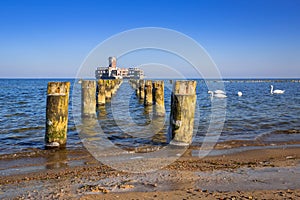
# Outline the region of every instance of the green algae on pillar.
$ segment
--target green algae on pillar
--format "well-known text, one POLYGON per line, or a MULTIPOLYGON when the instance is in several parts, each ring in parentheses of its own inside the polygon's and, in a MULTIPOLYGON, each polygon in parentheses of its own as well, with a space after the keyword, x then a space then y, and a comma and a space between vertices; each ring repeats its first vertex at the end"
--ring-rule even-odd
POLYGON ((193 132, 194 124, 194 119, 196 104, 196 87, 197 81, 176 81, 173 86, 173 90, 171 98, 171 102, 170 125, 170 129, 172 136, 173 141, 186 144, 190 144, 192 141, 193 132))
POLYGON ((133 87, 136 91, 136 95, 139 99, 140 94, 139 81, 135 80, 133 80, 134 82, 133 87))
POLYGON ((111 85, 111 80, 105 80, 105 90, 106 102, 109 102, 110 101, 112 96, 111 85))
POLYGON ((99 79, 97 82, 97 106, 101 106, 105 105, 105 81, 103 79, 99 79))
POLYGON ((62 147, 66 145, 67 137, 68 114, 69 94, 70 86, 70 82, 49 82, 47 89, 47 94, 46 117, 46 123, 45 140, 45 144, 47 148, 58 147, 62 147))
POLYGON ((163 116, 165 113, 164 96, 164 81, 154 81, 153 84, 153 101, 155 105, 154 110, 156 115, 163 116))
POLYGON ((139 87, 139 95, 140 99, 144 99, 144 96, 145 92, 144 94, 145 90, 144 92, 145 85, 145 81, 143 80, 139 80, 139 85, 138 83, 139 87))
POLYGON ((83 80, 81 86, 81 103, 82 117, 95 117, 96 115, 96 82, 92 80, 83 80))
POLYGON ((151 80, 147 80, 145 81, 144 94, 144 105, 146 106, 153 105, 153 101, 152 88, 152 82, 151 80))
POLYGON ((114 85, 115 87, 114 82, 116 80, 113 79, 108 80, 110 81, 111 93, 112 97, 113 96, 115 91, 114 90, 114 85))

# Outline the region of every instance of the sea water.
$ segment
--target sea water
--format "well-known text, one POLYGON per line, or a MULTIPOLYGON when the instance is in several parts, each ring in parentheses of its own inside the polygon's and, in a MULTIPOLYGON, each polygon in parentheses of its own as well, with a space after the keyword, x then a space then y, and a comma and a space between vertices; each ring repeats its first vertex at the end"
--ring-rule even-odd
MULTIPOLYGON (((217 80, 198 80, 197 89, 197 108, 193 141, 195 144, 203 142, 207 138, 211 137, 218 142, 224 142, 234 140, 262 140, 270 143, 296 141, 300 141, 300 85, 299 80, 249 80, 220 80, 224 86, 227 98, 212 98, 208 92, 207 83, 213 84, 217 80), (286 90, 284 94, 270 94, 270 85, 274 85, 274 89, 286 90), (238 90, 242 92, 242 96, 237 95, 238 90), (216 121, 212 121, 212 114, 216 121), (214 132, 216 126, 220 128, 214 132), (219 104, 224 107, 218 108, 219 104), (218 116, 218 109, 221 111, 218 116)), ((73 116, 77 114, 72 111, 72 91, 74 84, 78 84, 76 79, 0 79, 0 154, 6 154, 24 151, 31 151, 37 149, 44 149, 45 122, 46 110, 47 85, 48 81, 71 81, 69 114, 67 148, 77 148, 83 146, 73 116)), ((165 80, 165 102, 166 116, 160 119, 160 126, 151 137, 147 128, 152 121, 157 121, 151 107, 145 108, 142 102, 136 96, 134 90, 125 79, 113 100, 97 111, 97 120, 102 130, 115 145, 126 148, 136 148, 142 146, 163 146, 168 144, 168 132, 172 86, 169 81, 165 80)))

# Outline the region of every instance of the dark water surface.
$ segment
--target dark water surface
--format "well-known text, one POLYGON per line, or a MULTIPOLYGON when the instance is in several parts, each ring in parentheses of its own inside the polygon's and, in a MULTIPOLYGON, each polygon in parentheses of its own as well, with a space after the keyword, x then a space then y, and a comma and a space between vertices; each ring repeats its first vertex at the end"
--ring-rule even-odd
MULTIPOLYGON (((300 85, 299 81, 283 80, 265 80, 261 81, 241 80, 225 80, 224 82, 227 98, 223 99, 215 98, 211 99, 204 81, 198 81, 197 92, 197 109, 200 114, 196 121, 195 131, 197 134, 194 139, 194 142, 202 142, 205 137, 210 123, 212 110, 211 106, 213 102, 215 103, 226 102, 226 116, 222 134, 218 137, 218 141, 241 140, 262 140, 271 143, 290 141, 300 141, 300 85), (271 83, 277 89, 285 90, 285 93, 280 95, 270 94, 270 87, 271 83), (236 93, 242 90, 243 96, 239 97, 236 93)), ((75 80, 21 79, 0 79, 0 154, 5 154, 44 148, 45 120, 47 83, 50 81, 71 81, 72 86, 75 80)), ((168 120, 170 109, 170 101, 171 85, 169 81, 165 81, 166 88, 165 95, 166 117, 158 120, 160 124, 166 124, 157 130, 155 136, 149 137, 146 126, 154 121, 151 109, 145 109, 142 103, 136 98, 134 90, 125 80, 111 103, 107 104, 105 109, 100 109, 97 115, 99 124, 110 140, 118 146, 130 147, 134 148, 145 145, 154 146, 167 144, 167 134, 168 120)), ((72 104, 72 90, 71 92, 70 101, 67 148, 76 148, 82 145, 73 119, 72 104)))

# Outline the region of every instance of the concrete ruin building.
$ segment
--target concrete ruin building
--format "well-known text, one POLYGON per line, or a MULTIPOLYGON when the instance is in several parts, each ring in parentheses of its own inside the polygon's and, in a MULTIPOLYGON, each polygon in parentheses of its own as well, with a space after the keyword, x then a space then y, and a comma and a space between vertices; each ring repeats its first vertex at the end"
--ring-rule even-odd
POLYGON ((117 65, 117 61, 115 57, 109 57, 108 59, 109 63, 108 67, 98 67, 95 72, 95 75, 96 79, 143 79, 144 77, 144 73, 141 69, 136 67, 130 68, 118 68, 117 65))

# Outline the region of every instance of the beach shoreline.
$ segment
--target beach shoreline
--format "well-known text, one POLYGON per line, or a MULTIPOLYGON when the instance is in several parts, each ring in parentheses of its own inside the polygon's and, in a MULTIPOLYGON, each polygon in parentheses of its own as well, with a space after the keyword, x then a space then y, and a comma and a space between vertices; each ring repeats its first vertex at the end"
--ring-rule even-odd
POLYGON ((220 143, 214 147, 220 154, 210 155, 200 159, 192 153, 200 147, 192 146, 176 161, 162 169, 149 173, 129 173, 116 170, 99 162, 83 147, 76 150, 41 150, 0 156, 0 195, 2 199, 25 199, 48 198, 71 199, 126 199, 130 198, 147 199, 174 199, 195 198, 220 199, 228 197, 261 199, 266 198, 277 199, 290 197, 295 199, 300 197, 300 182, 296 178, 300 173, 300 152, 299 143, 262 146, 257 146, 235 141, 220 143), (245 146, 252 147, 245 150, 245 146))

